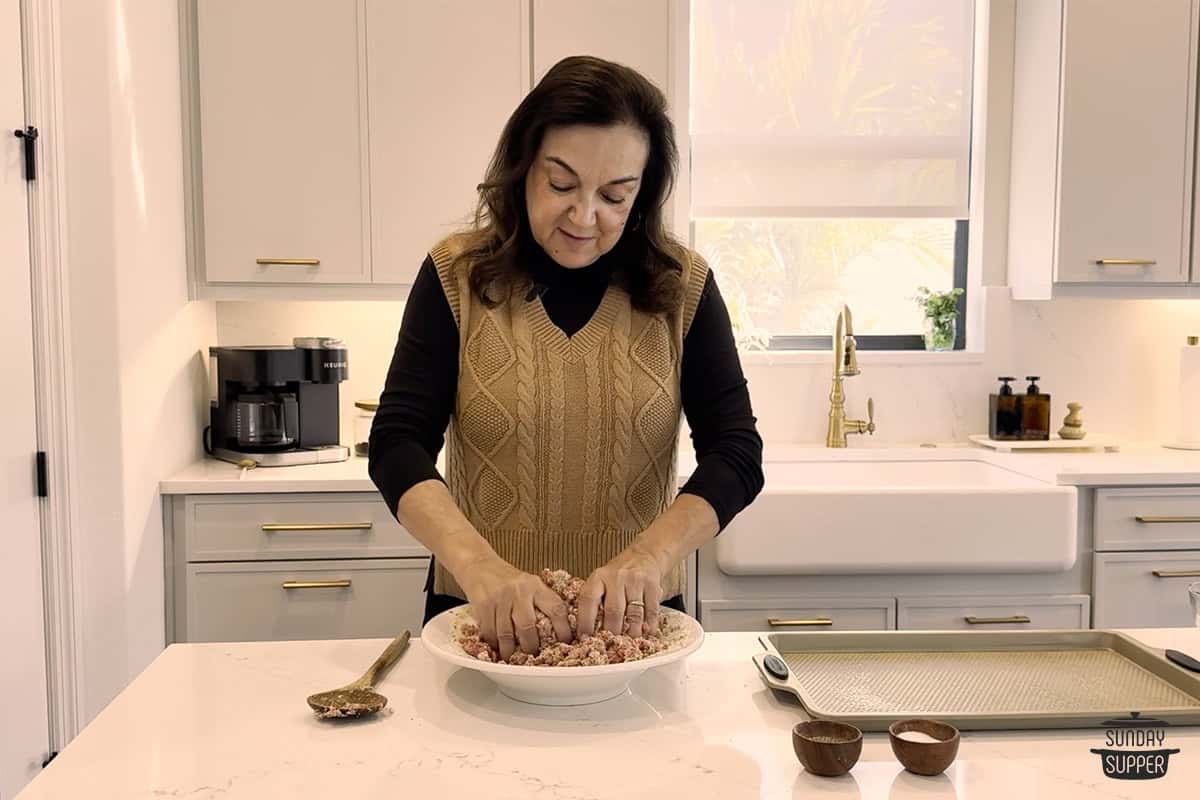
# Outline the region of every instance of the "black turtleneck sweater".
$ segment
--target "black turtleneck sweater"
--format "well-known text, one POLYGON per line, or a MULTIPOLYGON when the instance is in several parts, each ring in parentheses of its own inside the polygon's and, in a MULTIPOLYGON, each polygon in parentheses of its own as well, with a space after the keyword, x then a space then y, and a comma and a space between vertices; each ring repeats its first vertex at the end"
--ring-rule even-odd
MULTIPOLYGON (((418 272, 405 307, 398 340, 370 437, 370 475, 394 514, 400 497, 414 484, 429 479, 444 480, 434 465, 455 403, 459 363, 459 331, 431 258, 427 257, 418 272)), ((697 457, 697 467, 681 491, 704 498, 715 510, 721 529, 760 492, 763 484, 762 447, 726 309, 710 271, 692 324, 684 340, 681 369, 681 399, 697 457)), ((612 274, 612 258, 605 256, 586 268, 568 269, 558 265, 538 247, 529 272, 549 318, 570 337, 580 330, 598 308, 612 274)))

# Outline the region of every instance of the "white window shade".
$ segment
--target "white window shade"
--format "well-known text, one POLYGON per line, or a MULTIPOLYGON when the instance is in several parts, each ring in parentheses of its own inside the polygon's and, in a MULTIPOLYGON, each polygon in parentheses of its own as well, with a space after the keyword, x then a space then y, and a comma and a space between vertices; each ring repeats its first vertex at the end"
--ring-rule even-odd
POLYGON ((692 217, 908 217, 967 218, 973 26, 972 0, 692 0, 691 103, 692 217))

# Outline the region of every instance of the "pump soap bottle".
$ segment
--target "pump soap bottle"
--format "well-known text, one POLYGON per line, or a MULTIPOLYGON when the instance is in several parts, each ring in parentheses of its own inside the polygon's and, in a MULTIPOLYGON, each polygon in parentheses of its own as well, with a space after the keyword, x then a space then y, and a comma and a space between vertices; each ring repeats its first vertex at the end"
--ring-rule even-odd
POLYGON ((1002 384, 998 392, 989 396, 989 437, 993 440, 1020 440, 1021 428, 1021 411, 1019 403, 1020 398, 1014 394, 1009 382, 1016 379, 1013 377, 998 377, 1002 384))
POLYGON ((1050 426, 1051 396, 1042 392, 1035 382, 1041 378, 1037 376, 1026 376, 1030 383, 1026 393, 1021 399, 1021 432, 1020 439, 1025 440, 1050 440, 1050 426))

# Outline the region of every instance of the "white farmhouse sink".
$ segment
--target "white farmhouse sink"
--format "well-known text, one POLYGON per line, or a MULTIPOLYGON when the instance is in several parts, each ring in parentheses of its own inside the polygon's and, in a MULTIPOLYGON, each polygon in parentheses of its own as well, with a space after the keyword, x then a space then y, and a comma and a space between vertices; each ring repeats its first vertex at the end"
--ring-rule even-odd
POLYGON ((736 575, 1058 572, 1073 567, 1077 554, 1076 488, 1051 484, 978 459, 961 457, 951 459, 853 460, 845 457, 765 463, 765 488, 756 501, 736 518, 716 540, 717 563, 723 572, 736 575))

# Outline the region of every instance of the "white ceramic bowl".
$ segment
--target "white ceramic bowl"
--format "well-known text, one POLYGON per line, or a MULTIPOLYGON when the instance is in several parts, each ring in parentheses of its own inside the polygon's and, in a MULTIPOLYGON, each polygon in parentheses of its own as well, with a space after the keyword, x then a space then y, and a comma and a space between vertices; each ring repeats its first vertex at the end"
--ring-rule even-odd
POLYGON ((436 657, 453 665, 478 671, 493 681, 501 693, 515 700, 533 704, 555 706, 582 705, 600 702, 623 694, 631 681, 649 669, 662 666, 685 658, 703 643, 703 630, 697 621, 687 615, 668 608, 661 608, 660 617, 673 619, 684 630, 676 647, 642 660, 608 665, 573 667, 519 666, 480 661, 470 656, 454 641, 452 632, 456 622, 469 613, 469 606, 462 606, 442 613, 430 620, 422 630, 421 641, 426 650, 436 657))

